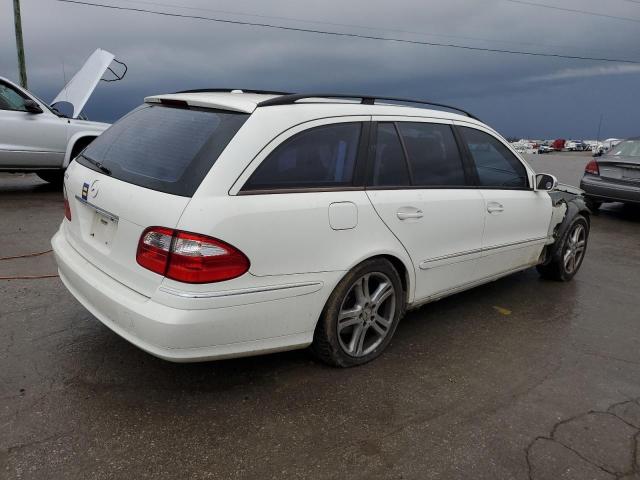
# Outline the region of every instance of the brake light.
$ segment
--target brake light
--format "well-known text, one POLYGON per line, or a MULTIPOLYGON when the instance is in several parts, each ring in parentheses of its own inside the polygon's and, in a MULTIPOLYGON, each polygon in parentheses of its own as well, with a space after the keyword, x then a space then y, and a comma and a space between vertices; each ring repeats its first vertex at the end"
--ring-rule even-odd
POLYGON ((207 236, 160 227, 150 227, 144 231, 139 241, 136 258, 140 265, 156 273, 181 282, 190 283, 212 283, 235 278, 247 272, 250 265, 248 258, 239 250, 223 241, 207 236))
POLYGON ((136 257, 137 261, 141 266, 164 276, 167 268, 174 230, 160 227, 153 227, 145 230, 142 235, 139 242, 136 257))
POLYGON ((66 188, 63 184, 64 210, 65 218, 69 221, 71 221, 72 217, 71 216, 71 211, 66 190, 66 188))
POLYGON ((585 172, 591 174, 595 175, 599 175, 600 174, 599 170, 599 166, 596 160, 591 160, 586 166, 585 168, 585 172))

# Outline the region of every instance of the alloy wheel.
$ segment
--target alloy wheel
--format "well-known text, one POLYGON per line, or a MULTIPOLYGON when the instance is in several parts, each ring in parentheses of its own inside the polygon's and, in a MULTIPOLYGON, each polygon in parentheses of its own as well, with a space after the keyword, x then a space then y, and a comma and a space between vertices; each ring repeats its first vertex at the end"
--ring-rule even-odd
POLYGON ((388 276, 380 272, 374 272, 365 274, 353 283, 343 301, 339 312, 337 324, 337 332, 340 345, 344 352, 353 357, 363 357, 375 350, 384 340, 390 331, 393 323, 396 307, 396 291, 388 276))
POLYGON ((577 223, 570 232, 567 238, 565 249, 563 256, 563 260, 565 271, 569 274, 573 274, 579 267, 583 259, 586 246, 586 230, 583 224, 577 223))

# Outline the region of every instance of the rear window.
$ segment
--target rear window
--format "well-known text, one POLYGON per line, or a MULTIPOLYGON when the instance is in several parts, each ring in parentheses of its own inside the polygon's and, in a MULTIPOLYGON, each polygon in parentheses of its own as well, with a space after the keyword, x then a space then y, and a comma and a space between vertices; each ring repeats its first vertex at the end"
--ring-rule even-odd
POLYGON ((114 178, 150 189, 181 196, 192 196, 221 153, 247 119, 248 114, 193 108, 179 108, 145 104, 122 118, 91 143, 76 161, 97 171, 108 169, 114 178), (103 169, 97 167, 96 162, 100 163, 103 169))
POLYGON ((297 134, 280 145, 263 161, 243 187, 243 191, 270 189, 288 189, 334 187, 347 186, 352 184, 361 130, 361 123, 341 123, 312 128, 297 134))
POLYGON ((611 149, 610 155, 615 156, 627 156, 640 157, 640 140, 628 140, 620 143, 616 146, 611 149))

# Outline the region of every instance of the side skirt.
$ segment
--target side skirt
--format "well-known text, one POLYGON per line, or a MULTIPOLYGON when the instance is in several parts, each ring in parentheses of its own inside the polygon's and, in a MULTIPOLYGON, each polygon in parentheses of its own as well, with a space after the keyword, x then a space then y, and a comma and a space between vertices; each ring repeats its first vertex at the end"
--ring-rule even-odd
POLYGON ((504 277, 520 271, 526 270, 539 264, 541 262, 537 261, 532 263, 488 277, 475 281, 463 284, 457 287, 441 292, 439 292, 421 300, 413 303, 407 306, 407 310, 411 310, 416 309, 424 305, 441 299, 460 292, 465 291, 484 284, 489 283, 504 277))

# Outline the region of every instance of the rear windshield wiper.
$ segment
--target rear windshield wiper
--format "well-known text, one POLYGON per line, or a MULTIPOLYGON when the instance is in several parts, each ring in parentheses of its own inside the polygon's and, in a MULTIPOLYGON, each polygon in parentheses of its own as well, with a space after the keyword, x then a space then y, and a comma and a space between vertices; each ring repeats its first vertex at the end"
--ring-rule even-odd
POLYGON ((111 170, 103 165, 101 162, 91 158, 84 154, 79 155, 100 170, 103 173, 107 175, 111 176, 112 174, 111 170))

